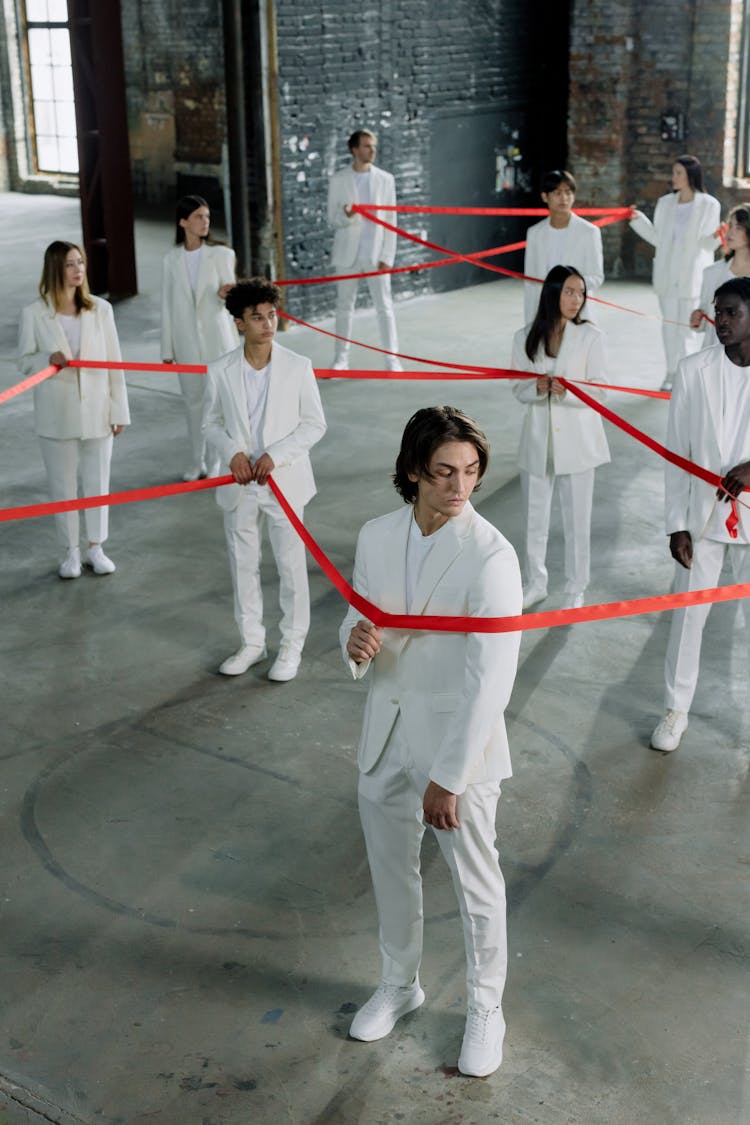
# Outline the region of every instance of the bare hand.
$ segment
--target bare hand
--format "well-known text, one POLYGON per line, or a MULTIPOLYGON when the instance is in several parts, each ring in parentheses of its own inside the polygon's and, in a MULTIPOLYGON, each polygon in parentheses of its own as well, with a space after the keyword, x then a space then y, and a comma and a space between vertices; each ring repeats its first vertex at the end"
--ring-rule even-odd
POLYGON ((172 358, 165 358, 161 361, 165 364, 172 364, 176 361, 172 358))
POLYGON ((703 312, 699 308, 690 313, 689 321, 690 327, 694 330, 700 330, 703 319, 703 312))
POLYGON ((457 796, 433 781, 430 781, 423 797, 423 811, 425 823, 438 830, 452 830, 460 827, 456 812, 457 806, 457 796))
POLYGON ((550 380, 550 392, 553 397, 562 398, 566 393, 566 389, 557 377, 550 380))
POLYGON ((268 453, 264 452, 254 463, 252 467, 252 478, 258 485, 265 485, 269 476, 272 472, 275 466, 274 461, 268 453))
POLYGON ((536 382, 536 390, 538 396, 549 395, 552 381, 547 375, 542 375, 537 377, 536 382))
POLYGON ((69 362, 67 357, 61 351, 56 351, 50 355, 49 359, 50 365, 54 365, 63 368, 67 366, 69 362))
POLYGON ((118 425, 112 424, 111 428, 113 436, 119 436, 123 429, 124 428, 122 424, 116 424, 118 425))
POLYGON ((383 261, 379 261, 377 264, 378 270, 383 271, 389 270, 391 268, 389 264, 383 261))
POLYGON ((348 205, 344 205, 344 211, 348 218, 351 218, 353 214, 353 203, 348 205))
POLYGON ((235 480, 238 484, 249 484, 253 479, 253 469, 248 458, 244 452, 238 452, 232 458, 229 463, 229 468, 235 480))
POLYGON ((736 497, 744 490, 750 488, 750 462, 744 462, 730 469, 721 481, 722 488, 717 489, 716 494, 717 498, 726 502, 736 497))
POLYGON ((670 553, 675 560, 686 569, 690 569, 692 564, 693 549, 692 538, 688 531, 684 530, 675 532, 670 535, 670 553))
POLYGON ((228 294, 235 285, 232 283, 227 283, 218 288, 218 296, 222 301, 226 300, 228 294))
POLYGON ((631 206, 631 212, 630 219, 645 219, 645 214, 634 206, 631 206))
POLYGON ((347 645, 347 653, 352 660, 358 664, 374 658, 380 652, 382 644, 382 628, 378 627, 364 619, 360 619, 351 630, 347 645))

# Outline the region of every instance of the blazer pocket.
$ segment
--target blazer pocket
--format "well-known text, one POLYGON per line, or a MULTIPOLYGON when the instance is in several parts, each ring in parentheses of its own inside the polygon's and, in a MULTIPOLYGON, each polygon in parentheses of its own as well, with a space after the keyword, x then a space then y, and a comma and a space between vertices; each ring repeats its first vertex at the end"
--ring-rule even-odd
POLYGON ((451 712, 457 709, 461 700, 461 695, 454 693, 432 693, 432 707, 435 712, 451 712))

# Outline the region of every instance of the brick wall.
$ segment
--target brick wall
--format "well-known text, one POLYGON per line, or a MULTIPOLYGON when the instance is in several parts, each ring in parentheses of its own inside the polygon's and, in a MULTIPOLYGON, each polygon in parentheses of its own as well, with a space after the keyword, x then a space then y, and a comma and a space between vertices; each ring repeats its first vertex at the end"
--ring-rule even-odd
MULTIPOLYGON (((591 205, 634 203, 651 215, 656 200, 671 189, 670 174, 675 156, 690 151, 699 157, 704 168, 707 190, 721 200, 723 211, 749 192, 734 180, 734 134, 742 0, 664 0, 659 5, 615 0, 577 0, 571 30, 569 139, 570 162, 591 205), (661 138, 662 115, 681 115, 684 135, 674 140, 661 138)), ((605 232, 605 266, 607 272, 649 276, 653 251, 621 223, 605 232)))

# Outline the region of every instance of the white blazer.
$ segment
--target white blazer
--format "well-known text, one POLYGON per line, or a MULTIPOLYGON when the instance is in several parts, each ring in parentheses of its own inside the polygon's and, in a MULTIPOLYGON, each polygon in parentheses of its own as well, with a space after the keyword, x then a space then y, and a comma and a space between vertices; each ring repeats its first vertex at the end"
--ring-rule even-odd
MULTIPOLYGON (((714 321, 714 309, 713 300, 716 289, 725 282, 737 277, 730 269, 731 262, 721 259, 704 269, 702 277, 700 298, 696 307, 714 321)), ((703 319, 700 330, 703 334, 704 347, 708 347, 718 343, 714 325, 703 319)))
MULTIPOLYGON (((334 229, 332 264, 336 272, 343 272, 353 265, 357 259, 362 224, 369 221, 356 214, 348 217, 344 208, 358 202, 353 169, 349 167, 334 173, 330 179, 327 205, 329 226, 334 229)), ((394 176, 373 165, 370 171, 371 181, 370 202, 374 204, 395 205, 396 199, 394 176)), ((375 223, 372 257, 373 262, 385 262, 388 267, 392 266, 395 258, 397 235, 375 223)), ((393 224, 398 226, 398 215, 386 212, 378 215, 393 224)))
POLYGON ((164 256, 162 271, 162 309, 161 354, 163 360, 173 360, 178 363, 208 363, 237 346, 239 338, 234 322, 218 295, 219 288, 225 284, 235 284, 235 252, 229 247, 205 244, 201 251, 196 291, 194 296, 187 269, 186 254, 183 244, 176 246, 164 256))
MULTIPOLYGON (((374 660, 355 665, 345 652, 350 631, 361 615, 350 607, 339 631, 344 660, 358 679, 373 665, 358 754, 359 769, 367 773, 377 764, 399 711, 417 769, 454 794, 462 793, 469 783, 507 778, 512 772, 504 716, 516 674, 521 633, 449 633, 384 630, 382 648, 374 660)), ((522 593, 520 571, 515 551, 508 541, 468 503, 461 514, 451 519, 425 560, 409 612, 417 614, 500 616, 521 614, 522 593)), ((354 588, 384 611, 406 613, 406 549, 414 509, 407 506, 365 524, 358 537, 353 582, 354 588)))
MULTIPOLYGON (((34 388, 35 429, 38 436, 60 439, 89 439, 109 436, 112 425, 128 425, 130 421, 127 393, 123 372, 117 369, 81 369, 66 367, 34 388)), ((18 368, 26 376, 49 366, 49 356, 58 350, 72 360, 70 344, 54 309, 43 300, 39 299, 22 310, 19 340, 18 368)), ((111 305, 104 299, 93 296, 94 309, 80 311, 81 341, 79 358, 117 362, 122 358, 111 305)))
MULTIPOLYGON (((713 472, 721 474, 721 441, 723 408, 721 371, 724 349, 718 343, 682 360, 678 366, 669 404, 666 445, 671 450, 713 472)), ((665 461, 665 523, 667 536, 676 531, 688 530, 695 541, 704 534, 716 503, 728 514, 729 506, 715 497, 715 487, 665 461)), ((750 514, 744 506, 737 505, 743 531, 750 538, 750 514)), ((745 436, 740 460, 750 460, 750 431, 745 436)))
MULTIPOLYGON (((528 404, 521 434, 518 462, 520 468, 535 476, 545 476, 547 471, 548 442, 551 438, 551 457, 554 474, 565 474, 581 472, 610 461, 610 453, 600 415, 568 391, 560 399, 547 394, 538 397, 534 378, 513 382, 513 393, 520 402, 528 404)), ((560 347, 549 374, 579 381, 607 382, 602 332, 592 324, 567 322, 560 347)), ((547 374, 543 343, 532 362, 526 354, 525 345, 530 325, 514 334, 511 366, 515 369, 547 374)), ((597 388, 584 388, 587 393, 601 401, 606 397, 606 392, 597 388)))
MULTIPOLYGON (((565 261, 556 264, 573 266, 584 276, 587 292, 590 297, 604 282, 602 242, 600 229, 579 216, 571 214, 565 251, 565 261)), ((526 247, 524 261, 524 273, 529 276, 544 279, 549 271, 548 256, 549 233, 551 229, 550 221, 547 217, 529 228, 526 235, 526 247)), ((524 285, 524 321, 529 324, 533 321, 538 308, 542 285, 527 281, 524 285)))
POLYGON ((699 296, 703 270, 713 262, 714 250, 720 243, 713 235, 720 222, 720 205, 718 200, 704 192, 696 192, 690 217, 683 239, 678 247, 673 247, 673 237, 678 201, 678 192, 671 192, 657 200, 653 222, 644 217, 631 219, 629 227, 656 248, 653 266, 653 286, 658 296, 666 296, 672 293, 683 300, 699 296))
MULTIPOLYGON (((264 449, 274 460, 273 476, 294 509, 300 511, 316 492, 309 451, 327 430, 315 376, 309 359, 281 346, 274 341, 272 345, 271 364, 262 433, 264 449)), ((209 364, 204 402, 203 431, 207 441, 219 454, 224 473, 228 473, 230 460, 238 452, 249 453, 252 446, 243 363, 243 345, 209 364)), ((225 510, 234 510, 239 502, 243 485, 233 484, 216 489, 216 501, 225 510)))

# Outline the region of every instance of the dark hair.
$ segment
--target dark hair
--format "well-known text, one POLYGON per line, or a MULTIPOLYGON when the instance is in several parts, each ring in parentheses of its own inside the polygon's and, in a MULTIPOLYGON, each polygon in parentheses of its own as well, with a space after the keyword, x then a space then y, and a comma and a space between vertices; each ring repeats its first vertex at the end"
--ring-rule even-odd
POLYGON ((280 288, 272 282, 265 278, 257 276, 256 277, 239 279, 228 293, 225 302, 227 311, 236 319, 241 319, 245 310, 249 308, 253 309, 264 303, 269 303, 278 308, 281 303, 282 296, 280 288))
POLYGON ((737 277, 729 280, 717 288, 714 294, 714 304, 720 296, 736 295, 745 304, 750 305, 750 278, 742 277, 737 277))
MULTIPOLYGON (((42 299, 56 311, 60 307, 65 291, 65 261, 70 251, 77 251, 81 255, 85 268, 87 262, 85 251, 78 245, 69 241, 55 240, 45 250, 43 268, 39 285, 39 292, 42 299)), ((74 302, 77 309, 91 311, 95 306, 90 293, 85 273, 81 285, 75 288, 74 302)))
MULTIPOLYGON (((728 216, 728 220, 734 218, 738 226, 744 230, 749 248, 750 246, 750 209, 744 205, 737 205, 730 210, 728 216)), ((733 250, 725 255, 725 261, 731 261, 736 251, 733 250)))
MULTIPOLYGON (((185 229, 180 225, 180 220, 185 220, 198 209, 201 207, 209 207, 207 201, 201 196, 194 194, 190 194, 180 198, 176 205, 175 223, 176 222, 175 244, 178 245, 185 243, 185 229)), ((201 241, 211 244, 211 239, 208 237, 201 241)))
POLYGON ((371 130, 365 128, 354 131, 350 136, 347 143, 350 153, 359 146, 362 136, 371 136, 377 143, 377 135, 371 130))
POLYGON ((554 191, 561 183, 567 184, 575 195, 577 188, 575 178, 569 171, 563 170, 554 170, 545 173, 541 182, 540 192, 547 193, 554 191))
POLYGON ((525 350, 529 359, 533 361, 542 342, 544 343, 545 353, 549 355, 548 349, 550 337, 561 316, 560 307, 560 298, 566 280, 572 275, 582 279, 584 290, 584 302, 572 323, 579 324, 584 322, 581 314, 585 305, 587 294, 585 278, 575 267, 568 265, 557 265, 552 268, 547 275, 543 284, 537 311, 527 336, 525 350))
POLYGON ((687 174, 688 182, 693 191, 700 192, 705 192, 703 172, 701 164, 698 158, 690 154, 684 154, 675 158, 675 163, 679 163, 684 167, 687 174))
POLYGON ((472 443, 476 448, 479 461, 478 481, 473 491, 477 491, 489 464, 489 442, 475 421, 456 408, 444 406, 419 409, 408 421, 404 430, 393 476, 394 486, 406 503, 414 503, 418 493, 418 483, 409 479, 409 474, 432 479, 429 468, 433 454, 440 445, 450 441, 472 443))

